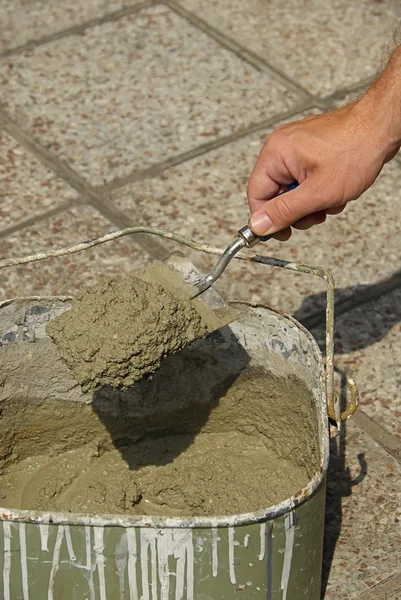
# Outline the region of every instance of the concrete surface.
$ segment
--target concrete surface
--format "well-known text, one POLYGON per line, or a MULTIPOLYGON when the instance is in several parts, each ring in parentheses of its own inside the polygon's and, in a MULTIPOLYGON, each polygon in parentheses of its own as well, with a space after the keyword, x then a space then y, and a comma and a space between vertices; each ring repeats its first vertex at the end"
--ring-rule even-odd
MULTIPOLYGON (((226 245, 248 218, 245 191, 248 177, 265 136, 281 122, 337 107, 361 92, 380 65, 382 53, 401 14, 396 0, 362 0, 351 3, 340 0, 270 0, 180 0, 134 2, 130 0, 76 0, 67 3, 37 0, 0 0, 0 259, 65 246, 124 226, 147 224, 157 225, 215 245, 226 245)), ((272 241, 259 252, 294 261, 318 265, 333 272, 337 283, 336 364, 340 379, 346 373, 355 375, 361 391, 361 408, 333 443, 328 492, 323 591, 324 600, 401 599, 401 401, 401 256, 399 213, 401 165, 398 159, 387 165, 375 185, 341 215, 307 232, 296 232, 287 244, 272 241)), ((0 299, 21 295, 72 293, 84 282, 94 282, 103 274, 125 274, 177 248, 176 244, 145 236, 120 240, 77 255, 0 271, 0 299)), ((324 336, 324 285, 320 279, 255 265, 232 264, 218 285, 227 298, 267 302, 296 316, 322 341, 324 336)), ((215 259, 184 250, 199 267, 208 270, 215 259)))

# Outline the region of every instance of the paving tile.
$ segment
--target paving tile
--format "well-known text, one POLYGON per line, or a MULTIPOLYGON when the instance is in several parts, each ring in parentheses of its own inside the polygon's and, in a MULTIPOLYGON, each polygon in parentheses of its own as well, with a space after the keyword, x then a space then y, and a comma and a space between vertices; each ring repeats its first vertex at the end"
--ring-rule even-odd
POLYGON ((401 440, 401 289, 392 292, 352 310, 338 317, 336 321, 336 364, 338 368, 354 377, 358 384, 361 396, 361 405, 365 413, 397 438, 401 440))
POLYGON ((181 0, 183 5, 230 37, 254 51, 314 94, 325 95, 339 88, 347 86, 374 74, 381 62, 381 54, 384 48, 391 40, 392 32, 399 18, 399 5, 393 0, 360 0, 356 2, 310 0, 306 3, 295 0, 262 2, 258 0, 249 0, 245 3, 240 0, 181 0))
POLYGON ((2 25, 0 36, 0 52, 22 45, 33 40, 37 40, 92 19, 100 18, 128 4, 136 4, 139 0, 70 0, 64 3, 57 0, 0 0, 0 21, 2 25))
POLYGON ((45 210, 53 208, 63 202, 76 199, 77 193, 51 171, 42 165, 30 154, 5 132, 0 129, 0 219, 2 228, 17 224, 22 220, 31 217, 35 217, 45 210))
POLYGON ((250 124, 270 117, 292 106, 296 99, 293 93, 241 60, 167 8, 157 7, 87 30, 83 36, 71 36, 4 60, 0 72, 3 100, 8 111, 43 144, 69 163, 92 184, 102 184, 207 142, 232 133, 250 124))
POLYGON ((325 570, 330 562, 329 557, 337 537, 327 590, 323 600, 354 600, 363 592, 397 571, 399 566, 399 552, 401 540, 401 465, 383 450, 366 434, 352 423, 352 418, 347 424, 347 432, 345 438, 345 459, 333 443, 329 474, 326 514, 325 570))
MULTIPOLYGON (((103 276, 123 276, 148 265, 149 257, 139 248, 124 238, 73 255, 0 270, 0 300, 18 296, 41 295, 67 295, 75 292, 81 285, 94 283, 103 276)), ((116 228, 91 207, 80 206, 61 212, 56 216, 40 221, 34 225, 1 238, 0 259, 23 256, 37 252, 60 248, 96 237, 116 228)))
MULTIPOLYGON (((247 181, 265 136, 266 132, 249 136, 166 171, 161 178, 148 180, 127 186, 115 192, 112 199, 121 209, 141 223, 157 226, 176 231, 212 245, 227 246, 233 239, 238 228, 248 221, 248 211, 245 195, 247 181)), ((401 224, 394 216, 394 206, 401 202, 399 183, 401 172, 399 164, 395 161, 385 167, 383 173, 374 186, 358 201, 350 204, 342 215, 328 218, 325 224, 304 232, 295 231, 290 241, 283 243, 272 241, 265 245, 260 244, 255 248, 258 252, 297 262, 316 265, 333 272, 338 288, 337 299, 350 297, 359 286, 376 283, 401 268, 401 224)), ((255 302, 265 302, 301 318, 324 307, 324 282, 315 277, 259 265, 240 264, 234 261, 216 286, 228 297, 255 302)), ((216 258, 203 258, 200 254, 189 253, 196 265, 206 272, 216 258)))

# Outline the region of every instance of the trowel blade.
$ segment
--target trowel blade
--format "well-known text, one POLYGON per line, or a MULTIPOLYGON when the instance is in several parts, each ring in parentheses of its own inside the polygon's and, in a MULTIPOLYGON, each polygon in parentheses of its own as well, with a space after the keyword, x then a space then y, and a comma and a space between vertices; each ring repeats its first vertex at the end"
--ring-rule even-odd
MULTIPOLYGON (((174 293, 179 293, 189 298, 193 297, 195 290, 192 284, 198 281, 202 276, 193 264, 180 252, 175 252, 160 262, 156 263, 145 272, 141 274, 141 278, 148 281, 157 282, 170 291, 174 293)), ((234 321, 238 318, 238 312, 228 304, 216 290, 211 287, 191 300, 191 301, 206 322, 210 333, 234 321)))

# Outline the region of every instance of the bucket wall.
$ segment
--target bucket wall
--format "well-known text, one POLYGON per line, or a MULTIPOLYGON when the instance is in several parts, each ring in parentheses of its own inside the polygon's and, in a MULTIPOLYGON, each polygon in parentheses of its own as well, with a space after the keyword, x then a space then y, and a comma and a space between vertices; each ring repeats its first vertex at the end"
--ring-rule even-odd
POLYGON ((0 548, 1 557, 2 589, 4 600, 171 600, 231 600, 235 598, 278 600, 318 600, 320 596, 320 570, 324 521, 324 483, 310 499, 285 515, 258 523, 226 527, 194 528, 111 527, 21 523, 3 520, 0 548))

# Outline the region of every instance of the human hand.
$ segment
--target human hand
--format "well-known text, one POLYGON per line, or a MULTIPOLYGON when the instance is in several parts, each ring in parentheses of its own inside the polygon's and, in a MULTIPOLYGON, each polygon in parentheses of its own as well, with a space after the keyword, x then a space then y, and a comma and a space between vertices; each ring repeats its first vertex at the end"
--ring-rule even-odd
POLYGON ((343 210, 348 202, 356 199, 373 184, 384 164, 394 156, 399 148, 390 144, 384 127, 376 126, 365 100, 329 113, 311 117, 295 122, 279 126, 266 140, 255 165, 248 186, 248 200, 251 213, 250 228, 259 236, 279 232, 275 237, 281 240, 287 240, 291 234, 290 226, 300 229, 307 229, 316 224, 324 222, 327 214, 337 214, 343 210), (287 191, 294 182, 300 183, 294 190, 287 191))

